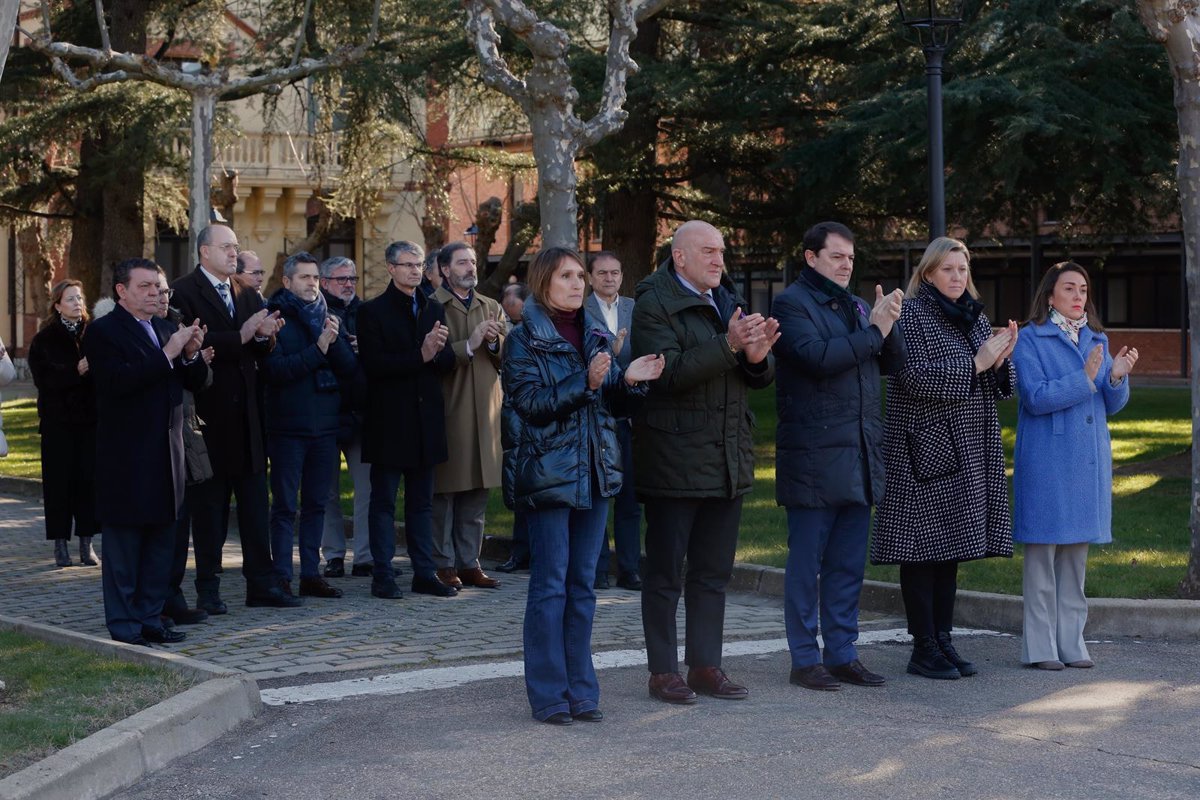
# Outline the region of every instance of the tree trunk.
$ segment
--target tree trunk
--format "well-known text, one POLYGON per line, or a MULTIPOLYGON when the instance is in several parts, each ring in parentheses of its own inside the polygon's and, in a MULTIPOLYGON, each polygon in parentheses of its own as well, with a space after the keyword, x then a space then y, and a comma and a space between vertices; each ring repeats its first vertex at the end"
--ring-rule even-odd
MULTIPOLYGON (((1139 13, 1151 36, 1166 46, 1174 79, 1174 95, 1177 112, 1180 143, 1177 176, 1186 260, 1186 281, 1188 290, 1189 338, 1193 442, 1200 438, 1200 331, 1197 327, 1200 316, 1200 48, 1200 14, 1192 4, 1178 0, 1139 0, 1139 13)), ((1187 572, 1179 588, 1182 597, 1200 598, 1200 449, 1192 448, 1192 499, 1189 523, 1191 537, 1187 572)))
POLYGON ((508 245, 497 266, 490 276, 479 285, 478 290, 481 294, 498 299, 504 286, 515 272, 521 260, 535 239, 540 227, 540 211, 537 197, 529 201, 519 204, 512 212, 513 218, 508 245))
POLYGON ((212 153, 213 124, 216 104, 216 94, 210 90, 194 90, 192 96, 191 151, 189 175, 189 233, 188 252, 192 258, 197 257, 197 240, 200 231, 209 224, 211 215, 210 180, 212 153))
MULTIPOLYGON (((623 128, 597 145, 592 151, 602 174, 620 175, 619 188, 606 191, 602 210, 603 248, 617 254, 624 273, 623 290, 630 296, 636 284, 655 269, 654 254, 657 237, 658 206, 655 186, 659 116, 653 110, 655 106, 653 91, 638 74, 629 78, 629 97, 626 104, 631 113, 623 128)), ((661 26, 655 17, 641 24, 630 48, 631 56, 644 67, 656 57, 661 26)))
POLYGON ((0 79, 2 79, 4 68, 13 38, 21 0, 0 0, 0 79))
POLYGON ((490 275, 489 262, 489 255, 495 242, 497 233, 503 218, 503 203, 499 198, 492 196, 479 205, 477 209, 475 223, 477 231, 474 247, 477 260, 479 275, 485 278, 490 275))
POLYGON ((578 212, 576 199, 577 179, 574 161, 579 145, 568 128, 569 106, 565 111, 561 106, 547 103, 534 107, 529 114, 532 131, 534 157, 537 163, 541 242, 543 248, 562 247, 578 250, 578 212))
POLYGON ((91 302, 100 297, 111 295, 111 286, 101 286, 101 267, 103 250, 104 216, 103 210, 104 188, 103 178, 98 175, 97 160, 104 147, 104 136, 102 130, 93 134, 84 134, 80 145, 79 168, 75 183, 75 208, 72 223, 67 273, 71 277, 81 281, 85 297, 91 302))

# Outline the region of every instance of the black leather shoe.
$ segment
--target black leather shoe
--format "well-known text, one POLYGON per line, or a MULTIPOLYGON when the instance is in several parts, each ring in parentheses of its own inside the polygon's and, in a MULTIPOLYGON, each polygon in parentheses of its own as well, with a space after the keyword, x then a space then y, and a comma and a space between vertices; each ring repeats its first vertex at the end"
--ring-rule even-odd
POLYGON ((606 590, 611 589, 607 573, 597 573, 594 583, 594 590, 606 590))
POLYGON ((554 725, 564 726, 572 724, 574 720, 568 712, 556 712, 541 721, 547 724, 554 725))
POLYGON ((978 672, 977 666, 961 657, 952 643, 951 635, 949 631, 937 633, 935 637, 942 654, 958 671, 962 677, 975 676, 978 672))
POLYGON ((197 601, 197 608, 204 611, 207 615, 214 616, 228 614, 228 609, 226 603, 217 596, 200 596, 197 601))
POLYGON ((175 628, 175 623, 173 619, 165 614, 159 614, 159 621, 162 628, 170 630, 175 628))
POLYGON ((641 591, 643 587, 640 577, 636 574, 626 574, 620 576, 616 583, 619 588, 632 591, 641 591))
POLYGON ((529 559, 518 559, 514 557, 510 557, 509 559, 495 568, 496 572, 511 573, 521 570, 525 570, 529 569, 529 559))
POLYGON ((458 594, 458 590, 441 582, 435 577, 414 577, 411 586, 411 591, 416 594, 425 594, 440 597, 453 597, 458 594))
POLYGON ((294 608, 303 606, 303 600, 285 591, 279 586, 271 586, 270 588, 256 594, 246 596, 246 607, 261 607, 294 608))
POLYGON ((857 658, 850 662, 828 668, 828 672, 835 678, 841 682, 866 687, 876 687, 886 685, 886 677, 867 670, 857 658))
POLYGON ((394 580, 378 582, 380 581, 372 582, 371 592, 372 596, 382 599, 399 599, 404 596, 394 580))
POLYGON ((334 558, 328 560, 323 573, 324 577, 329 578, 339 578, 345 576, 344 562, 344 558, 334 558))
POLYGON ((325 598, 339 598, 343 596, 343 591, 331 585, 321 577, 301 577, 299 583, 299 596, 311 596, 325 598))
POLYGON ((792 669, 789 678, 791 684, 818 691, 836 691, 840 689, 840 683, 827 669, 821 662, 807 667, 792 669))
POLYGON ((142 637, 145 641, 150 642, 164 644, 172 644, 182 642, 187 638, 187 634, 178 630, 161 628, 149 628, 143 627, 142 632, 142 637))
POLYGON ((600 722, 603 718, 602 712, 598 709, 594 709, 572 715, 573 719, 578 721, 593 722, 600 722))
POLYGON ((351 570, 352 577, 371 577, 373 574, 373 563, 368 562, 366 563, 354 563, 351 570))

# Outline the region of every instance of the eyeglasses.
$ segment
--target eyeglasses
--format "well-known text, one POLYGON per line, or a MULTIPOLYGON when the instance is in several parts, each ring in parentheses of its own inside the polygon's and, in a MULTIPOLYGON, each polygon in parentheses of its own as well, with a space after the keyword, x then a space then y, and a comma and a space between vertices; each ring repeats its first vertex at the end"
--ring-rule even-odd
POLYGON ((343 284, 356 284, 359 279, 357 276, 341 276, 337 277, 331 277, 327 279, 333 282, 343 284))
POLYGON ((205 245, 211 247, 216 247, 227 253, 231 252, 236 253, 241 253, 238 243, 224 243, 226 244, 212 245, 205 245))
POLYGON ((254 271, 248 271, 244 273, 253 276, 261 276, 265 274, 265 270, 256 270, 254 271))
POLYGON ((159 288, 159 296, 164 296, 169 300, 173 295, 175 290, 169 289, 163 289, 159 288))
POLYGON ((424 267, 422 262, 386 262, 391 266, 399 268, 415 269, 424 267))

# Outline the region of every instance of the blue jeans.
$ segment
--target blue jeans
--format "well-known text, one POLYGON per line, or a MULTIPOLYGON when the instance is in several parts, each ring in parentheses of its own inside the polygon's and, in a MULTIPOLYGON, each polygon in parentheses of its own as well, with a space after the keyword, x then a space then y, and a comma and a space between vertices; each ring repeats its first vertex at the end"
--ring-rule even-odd
POLYGON ((332 433, 318 436, 297 436, 269 433, 267 445, 271 464, 270 475, 272 498, 269 524, 273 570, 275 577, 290 582, 293 576, 293 533, 296 517, 298 491, 300 496, 299 547, 302 579, 319 577, 320 546, 324 524, 325 508, 331 489, 332 476, 329 465, 337 453, 336 435, 332 433))
POLYGON ((436 569, 432 556, 432 533, 433 468, 424 468, 405 470, 372 463, 371 468, 371 494, 369 518, 369 535, 373 568, 373 581, 378 582, 394 581, 395 577, 392 561, 395 554, 395 497, 402 479, 405 487, 404 498, 406 546, 415 577, 432 579, 436 577, 436 569))
POLYGON ((599 687, 592 661, 590 644, 596 601, 593 587, 597 554, 606 523, 608 503, 593 490, 594 503, 591 509, 549 509, 527 513, 531 554, 531 567, 524 624, 524 666, 526 686, 533 717, 540 721, 558 712, 577 714, 598 708, 599 687))
MULTIPOLYGON (((617 557, 617 574, 619 578, 638 575, 640 570, 642 509, 636 498, 634 483, 632 443, 632 429, 628 419, 618 419, 616 423, 617 440, 622 450, 623 481, 621 490, 614 499, 613 542, 617 557)), ((597 574, 608 574, 610 561, 607 530, 601 542, 601 550, 597 566, 597 574)))
POLYGON ((859 601, 864 574, 870 515, 870 506, 843 506, 832 508, 811 508, 789 507, 787 511, 789 549, 785 578, 785 626, 794 669, 811 666, 823 661, 816 642, 819 608, 820 628, 824 643, 824 662, 826 666, 836 666, 856 660, 859 601))

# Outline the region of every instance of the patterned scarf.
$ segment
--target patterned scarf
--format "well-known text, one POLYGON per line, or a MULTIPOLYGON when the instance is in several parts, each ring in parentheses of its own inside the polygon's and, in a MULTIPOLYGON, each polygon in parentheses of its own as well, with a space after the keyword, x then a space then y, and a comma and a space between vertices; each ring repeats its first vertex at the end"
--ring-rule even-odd
POLYGON ((75 321, 70 320, 60 314, 60 320, 64 327, 73 335, 76 335, 82 323, 82 319, 75 321))
POLYGON ((1064 316, 1055 309, 1051 308, 1049 314, 1050 321, 1058 327, 1071 339, 1072 343, 1078 345, 1080 336, 1080 332, 1087 324, 1088 320, 1086 312, 1077 320, 1070 320, 1064 316))

